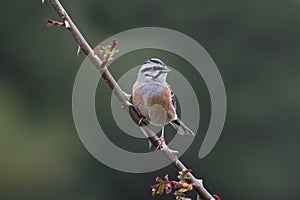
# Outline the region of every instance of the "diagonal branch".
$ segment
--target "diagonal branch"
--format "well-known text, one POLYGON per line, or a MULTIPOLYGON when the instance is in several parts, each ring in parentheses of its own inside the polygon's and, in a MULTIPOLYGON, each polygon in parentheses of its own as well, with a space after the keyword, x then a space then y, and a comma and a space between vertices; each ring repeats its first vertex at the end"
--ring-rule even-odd
MULTIPOLYGON (((143 133, 147 136, 149 140, 154 146, 159 147, 159 139, 153 131, 141 120, 143 118, 136 109, 132 105, 128 100, 125 94, 106 67, 106 62, 104 62, 96 55, 94 55, 94 52, 71 19, 68 15, 59 1, 60 0, 49 0, 58 14, 62 20, 65 26, 70 32, 79 46, 79 52, 81 52, 88 56, 91 61, 99 71, 101 75, 108 85, 113 91, 121 103, 124 108, 128 111, 132 119, 138 124, 140 124, 140 128, 143 133), (143 124, 138 123, 142 121, 143 124)), ((184 171, 188 169, 185 166, 177 157, 171 149, 165 144, 162 149, 161 148, 162 153, 173 166, 179 171, 184 171)), ((195 178, 192 173, 189 173, 190 181, 193 185, 194 189, 203 200, 214 200, 215 198, 205 189, 201 180, 195 178)))

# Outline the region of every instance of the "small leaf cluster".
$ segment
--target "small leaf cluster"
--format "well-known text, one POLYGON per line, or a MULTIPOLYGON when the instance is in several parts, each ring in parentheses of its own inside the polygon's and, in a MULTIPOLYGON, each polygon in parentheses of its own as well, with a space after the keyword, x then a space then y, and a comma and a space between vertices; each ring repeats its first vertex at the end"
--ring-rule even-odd
POLYGON ((155 195, 170 194, 174 188, 175 192, 173 193, 176 198, 176 200, 191 200, 190 198, 186 197, 185 192, 192 190, 193 190, 193 184, 189 183, 189 179, 190 179, 189 173, 192 171, 188 169, 188 170, 183 171, 179 172, 179 173, 178 177, 179 181, 170 181, 168 177, 168 174, 165 175, 164 179, 163 179, 159 177, 156 178, 157 184, 151 186, 152 190, 152 195, 155 196, 155 195))
POLYGON ((100 54, 102 57, 104 63, 105 61, 105 63, 109 61, 113 60, 113 56, 117 53, 118 53, 119 50, 116 49, 117 41, 116 39, 112 40, 108 45, 104 46, 98 45, 94 50, 94 55, 100 54))

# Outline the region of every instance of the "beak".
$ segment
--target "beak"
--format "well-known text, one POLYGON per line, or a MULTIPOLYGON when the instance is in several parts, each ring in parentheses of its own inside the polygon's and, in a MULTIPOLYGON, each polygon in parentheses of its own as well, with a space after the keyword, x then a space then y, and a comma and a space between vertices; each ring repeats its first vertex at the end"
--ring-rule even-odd
POLYGON ((164 73, 168 73, 172 71, 172 70, 166 67, 161 71, 164 73))

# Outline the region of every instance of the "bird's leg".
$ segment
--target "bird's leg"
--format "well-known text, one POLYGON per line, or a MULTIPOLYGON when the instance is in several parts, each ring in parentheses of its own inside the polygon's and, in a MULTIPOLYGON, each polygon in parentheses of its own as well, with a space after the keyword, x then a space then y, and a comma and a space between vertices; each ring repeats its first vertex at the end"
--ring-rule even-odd
POLYGON ((164 140, 164 124, 162 127, 162 133, 160 138, 164 140))
MULTIPOLYGON (((164 126, 162 126, 162 132, 161 137, 157 140, 157 144, 158 143, 156 147, 149 141, 149 148, 151 151, 156 150, 161 150, 163 151, 167 146, 165 142, 164 133, 164 126)), ((173 154, 174 154, 175 157, 179 152, 177 150, 173 150, 169 148, 167 149, 173 154)))
POLYGON ((164 130, 164 124, 162 127, 162 132, 161 136, 158 140, 158 144, 156 150, 158 150, 162 148, 163 148, 164 144, 165 145, 164 130))

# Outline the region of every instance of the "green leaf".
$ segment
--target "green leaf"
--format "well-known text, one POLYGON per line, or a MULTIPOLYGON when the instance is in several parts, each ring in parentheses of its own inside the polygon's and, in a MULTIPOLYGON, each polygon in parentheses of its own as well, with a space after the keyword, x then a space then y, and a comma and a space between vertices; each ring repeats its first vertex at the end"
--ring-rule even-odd
POLYGON ((165 188, 164 184, 160 184, 159 188, 157 189, 156 194, 160 194, 160 195, 164 193, 164 186, 165 188))

